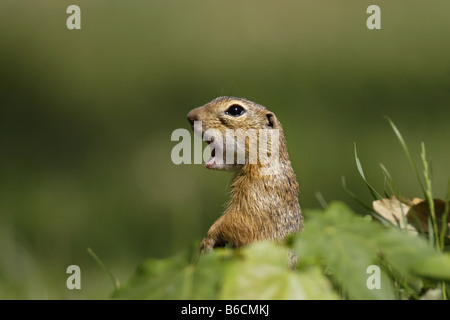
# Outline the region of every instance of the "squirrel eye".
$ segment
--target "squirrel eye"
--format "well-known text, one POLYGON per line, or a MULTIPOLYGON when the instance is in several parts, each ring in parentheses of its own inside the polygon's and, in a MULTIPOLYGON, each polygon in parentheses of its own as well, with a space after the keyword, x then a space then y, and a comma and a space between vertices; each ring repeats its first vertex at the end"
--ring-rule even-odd
POLYGON ((237 117, 242 115, 245 111, 245 109, 241 106, 236 104, 231 106, 224 112, 228 115, 234 116, 237 117))

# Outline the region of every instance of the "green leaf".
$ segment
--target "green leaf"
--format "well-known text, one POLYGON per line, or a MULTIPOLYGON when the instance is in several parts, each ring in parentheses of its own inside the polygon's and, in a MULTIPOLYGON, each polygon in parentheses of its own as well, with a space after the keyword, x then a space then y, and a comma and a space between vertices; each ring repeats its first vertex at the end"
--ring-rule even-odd
POLYGON ((186 278, 189 277, 192 271, 189 265, 187 255, 184 253, 165 259, 150 259, 141 264, 133 275, 129 282, 123 286, 120 290, 116 291, 112 298, 125 299, 179 299, 184 298, 182 288, 185 286, 186 278))
POLYGON ((450 254, 436 254, 421 260, 413 264, 412 269, 418 276, 420 276, 435 280, 439 280, 450 281, 450 254))
POLYGON ((289 258, 292 251, 283 244, 267 241, 255 243, 246 247, 235 249, 217 249, 209 253, 200 255, 185 252, 163 259, 149 259, 138 268, 129 281, 113 294, 113 298, 124 299, 335 299, 341 297, 352 299, 393 299, 397 297, 419 296, 423 279, 441 281, 441 286, 446 286, 442 281, 450 281, 450 255, 445 255, 429 246, 424 239, 403 232, 395 228, 386 228, 372 220, 360 217, 343 203, 334 202, 325 210, 307 210, 305 230, 292 239, 298 262, 296 270, 289 269, 289 258), (372 288, 371 284, 376 284, 380 287, 372 288), (396 284, 394 290, 393 277, 396 284))
POLYGON ((391 281, 384 271, 380 269, 380 275, 381 289, 369 289, 366 282, 370 276, 367 272, 369 266, 376 264, 377 260, 377 246, 370 238, 379 230, 379 225, 356 216, 347 206, 341 203, 333 202, 325 212, 317 212, 308 214, 311 218, 304 233, 298 237, 295 247, 300 263, 304 259, 310 260, 315 255, 328 269, 333 277, 343 289, 345 294, 351 299, 391 299, 395 297, 391 281))
POLYGON ((336 299, 337 295, 328 280, 317 266, 311 266, 299 272, 289 270, 288 266, 289 258, 288 249, 284 246, 270 242, 261 242, 244 248, 235 250, 227 249, 218 249, 206 254, 201 255, 196 265, 189 262, 189 254, 183 253, 164 259, 149 259, 140 266, 128 283, 114 293, 113 298, 122 299, 284 299, 336 299))
POLYGON ((389 299, 394 297, 392 282, 389 275, 395 275, 398 282, 408 290, 412 289, 420 290, 423 278, 448 281, 450 276, 450 260, 449 255, 444 255, 428 244, 423 238, 403 232, 396 228, 384 228, 380 225, 359 217, 344 204, 335 202, 330 204, 326 211, 315 210, 306 215, 310 218, 303 234, 299 235, 294 243, 300 265, 314 261, 319 261, 330 270, 332 276, 338 284, 351 299, 389 299), (364 273, 369 264, 379 265, 381 272, 381 290, 375 290, 367 291, 363 284, 368 275, 364 273), (384 266, 388 266, 389 272, 383 272, 384 266))
POLYGON ((223 270, 227 265, 227 261, 223 261, 223 254, 208 254, 202 255, 196 265, 190 263, 190 256, 186 251, 165 259, 150 259, 144 262, 135 272, 129 282, 114 294, 112 298, 125 299, 216 299, 218 292, 223 270))
POLYGON ((294 272, 288 269, 287 265, 288 259, 288 251, 286 247, 269 242, 257 243, 247 248, 242 249, 241 258, 237 261, 228 269, 224 280, 222 292, 220 298, 223 299, 336 299, 337 295, 333 290, 330 283, 318 268, 314 266, 298 272, 294 272))

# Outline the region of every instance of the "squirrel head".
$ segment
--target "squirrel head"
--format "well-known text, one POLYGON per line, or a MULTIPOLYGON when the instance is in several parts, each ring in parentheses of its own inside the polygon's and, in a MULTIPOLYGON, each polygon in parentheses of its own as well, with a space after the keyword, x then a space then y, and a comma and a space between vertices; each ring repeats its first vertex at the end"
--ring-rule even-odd
POLYGON ((270 156, 273 136, 276 131, 278 144, 285 145, 283 129, 275 114, 263 106, 243 98, 229 97, 219 97, 204 105, 189 112, 187 118, 195 133, 201 136, 211 147, 211 158, 206 162, 206 167, 212 169, 235 171, 247 164, 261 165, 260 156, 265 152, 270 156))

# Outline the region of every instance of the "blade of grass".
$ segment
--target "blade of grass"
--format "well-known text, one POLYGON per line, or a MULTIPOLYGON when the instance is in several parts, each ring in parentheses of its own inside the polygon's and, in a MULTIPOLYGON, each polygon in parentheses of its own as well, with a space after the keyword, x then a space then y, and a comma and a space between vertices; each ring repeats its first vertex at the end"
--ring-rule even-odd
POLYGON ((372 215, 379 221, 385 225, 394 226, 395 228, 395 225, 391 222, 373 210, 373 208, 369 206, 355 195, 353 192, 348 189, 346 185, 346 181, 344 176, 342 176, 342 185, 347 194, 362 206, 371 212, 372 215))
POLYGON ((432 220, 431 216, 428 216, 428 242, 431 247, 436 246, 438 246, 434 239, 435 239, 434 225, 432 220))
POLYGON ((118 280, 118 279, 115 278, 111 272, 105 265, 101 260, 95 253, 91 248, 87 248, 87 251, 92 257, 100 266, 109 276, 111 279, 113 283, 115 290, 117 290, 120 288, 120 284, 118 280))
POLYGON ((386 198, 390 198, 392 195, 392 193, 390 194, 387 192, 388 182, 386 177, 384 177, 384 181, 383 186, 384 186, 383 191, 385 199, 386 198))
POLYGON ((389 187, 391 194, 397 197, 398 198, 400 198, 399 192, 397 188, 391 175, 385 166, 381 163, 380 162, 380 166, 382 170, 389 187))
POLYGON ((420 177, 418 169, 413 160, 408 147, 400 132, 393 122, 390 118, 386 117, 398 139, 403 149, 412 168, 414 172, 424 195, 426 194, 424 186, 420 177))
POLYGON ((342 185, 347 194, 357 202, 365 208, 369 210, 369 211, 373 211, 373 208, 372 208, 365 203, 361 200, 351 191, 347 188, 346 184, 346 180, 344 176, 342 176, 342 185))
POLYGON ((326 210, 328 208, 328 204, 325 199, 322 193, 318 191, 315 194, 316 198, 320 205, 321 205, 322 209, 326 210))
POLYGON ((380 163, 380 166, 386 179, 387 179, 388 183, 390 189, 392 194, 397 198, 399 202, 399 206, 401 210, 402 218, 403 225, 405 226, 405 231, 408 232, 408 222, 406 216, 406 212, 404 212, 401 199, 402 199, 401 195, 400 195, 391 175, 387 169, 384 165, 380 163))
POLYGON ((424 170, 423 169, 423 174, 425 179, 426 187, 425 191, 425 195, 429 208, 430 213, 429 220, 429 227, 430 241, 434 240, 435 245, 439 251, 443 251, 443 246, 441 247, 439 239, 438 228, 436 216, 435 205, 433 196, 432 183, 432 179, 430 169, 428 162, 426 158, 426 152, 425 145, 422 141, 421 148, 421 157, 424 170))
POLYGON ((372 195, 375 200, 379 200, 383 198, 368 182, 365 177, 364 171, 363 171, 361 163, 358 157, 356 145, 356 143, 354 143, 354 152, 357 168, 360 174, 372 195))
MULTIPOLYGON (((429 166, 426 157, 426 152, 425 145, 422 141, 421 148, 421 156, 423 167, 423 172, 426 185, 425 194, 426 198, 429 208, 430 214, 428 219, 429 229, 429 242, 434 243, 438 250, 443 251, 444 249, 444 244, 440 240, 438 232, 438 228, 436 216, 435 206, 432 187, 432 179, 431 166, 429 166)), ((446 286, 445 282, 441 282, 442 295, 442 299, 445 300, 447 299, 446 294, 446 286)), ((448 204, 445 205, 448 206, 448 204)))
MULTIPOLYGON (((447 230, 447 221, 450 209, 450 179, 448 180, 447 193, 445 199, 445 207, 444 212, 442 216, 442 222, 441 233, 439 239, 439 244, 442 251, 444 251, 445 247, 445 237, 447 230)), ((443 281, 439 284, 441 284, 442 296, 442 300, 446 300, 448 299, 447 294, 447 286, 446 282, 443 281)))
POLYGON ((444 249, 445 245, 445 236, 447 232, 447 227, 448 227, 447 223, 450 211, 450 179, 448 179, 447 194, 445 198, 445 206, 444 213, 442 216, 442 224, 440 238, 441 248, 444 249))

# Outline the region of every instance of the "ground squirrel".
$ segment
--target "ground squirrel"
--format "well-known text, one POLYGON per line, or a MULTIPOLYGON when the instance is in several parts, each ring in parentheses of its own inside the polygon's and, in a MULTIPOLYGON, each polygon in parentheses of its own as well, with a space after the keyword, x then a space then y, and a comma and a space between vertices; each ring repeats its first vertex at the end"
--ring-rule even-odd
MULTIPOLYGON (((219 97, 201 107, 195 109, 189 112, 188 119, 195 133, 201 135, 211 148, 211 157, 206 163, 206 167, 212 169, 234 171, 235 175, 231 190, 231 198, 224 213, 210 228, 201 245, 202 251, 210 251, 215 247, 224 246, 228 244, 238 247, 265 239, 281 240, 302 229, 303 219, 298 199, 298 183, 289 159, 284 131, 275 114, 263 106, 243 98, 227 97, 219 97), (249 136, 244 137, 247 132, 267 132, 276 129, 278 136, 278 155, 276 163, 271 163, 270 172, 263 173, 264 165, 259 158, 251 160, 250 151, 254 149, 251 142, 262 141, 259 135, 257 140, 251 140, 249 136), (240 150, 245 152, 245 161, 239 164, 235 155, 231 160, 226 157, 226 151, 231 148, 236 151, 240 150), (233 131, 237 138, 226 139, 226 131, 233 131), (201 131, 194 126, 201 121, 201 131), (243 138, 245 145, 239 143, 239 138, 243 138)), ((272 140, 267 139, 267 155, 271 155, 272 140)))

